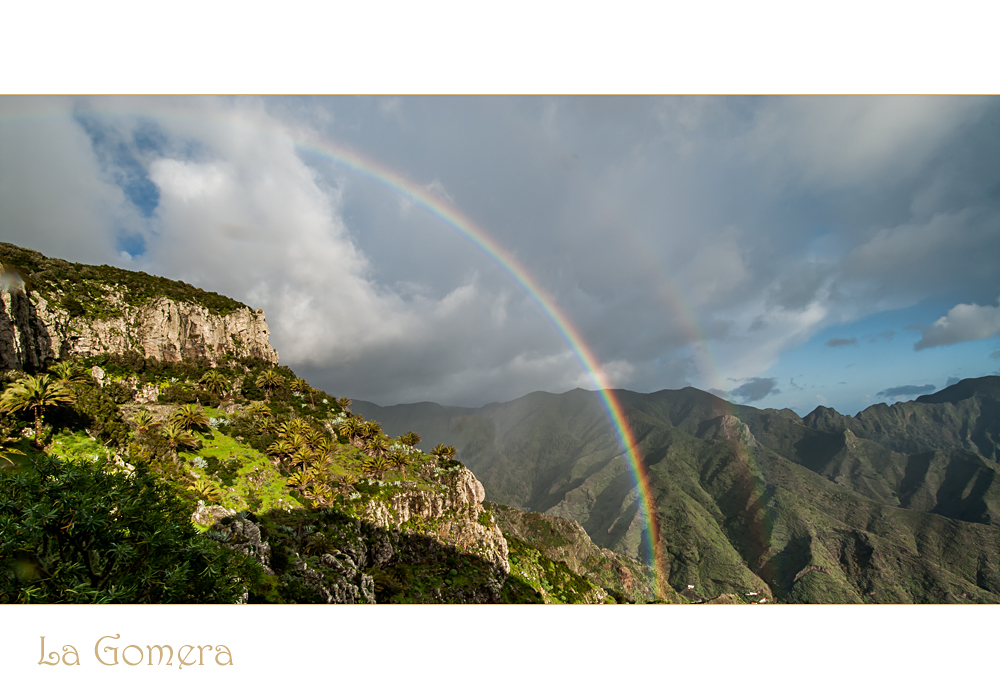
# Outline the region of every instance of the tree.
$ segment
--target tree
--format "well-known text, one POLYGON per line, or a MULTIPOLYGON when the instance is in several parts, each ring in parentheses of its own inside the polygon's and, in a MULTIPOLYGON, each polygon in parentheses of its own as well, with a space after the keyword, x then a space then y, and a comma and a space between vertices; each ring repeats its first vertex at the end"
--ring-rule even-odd
POLYGON ((363 462, 363 468, 373 476, 379 480, 389 467, 391 463, 384 457, 379 455, 377 456, 370 457, 363 462))
POLYGON ((267 398, 269 401, 272 391, 276 388, 284 386, 284 379, 275 369, 267 369, 259 374, 254 382, 256 386, 264 390, 267 398))
POLYGON ((195 449, 199 444, 198 438, 192 433, 172 423, 169 423, 160 430, 160 434, 165 440, 169 448, 176 451, 182 449, 195 449))
POLYGON ((202 407, 195 404, 188 404, 179 407, 174 411, 170 417, 170 423, 182 430, 202 429, 207 428, 210 424, 210 420, 202 407))
POLYGON ((406 454, 400 451, 390 451, 386 457, 391 466, 399 468, 405 479, 406 467, 408 463, 408 458, 406 454))
POLYGON ((252 419, 256 420, 270 417, 272 414, 271 408, 265 403, 261 401, 253 401, 246 407, 245 411, 252 419))
POLYGON ((356 441, 361 435, 361 428, 363 421, 357 416, 350 416, 345 420, 336 428, 339 435, 343 436, 353 445, 357 446, 356 441))
POLYGON ((217 370, 210 370, 201 377, 199 382, 209 392, 217 395, 221 398, 226 392, 230 390, 230 384, 226 377, 217 370))
POLYGON ((421 436, 413 431, 410 431, 399 437, 399 442, 408 447, 414 447, 421 442, 421 436))
POLYGON ((382 455, 386 454, 390 444, 388 440, 384 435, 377 433, 366 441, 365 451, 371 456, 382 455))
POLYGON ((433 455, 442 461, 452 459, 457 452, 456 448, 450 445, 446 445, 440 443, 431 450, 431 454, 433 455))
POLYGON ((84 368, 79 362, 72 360, 65 360, 53 364, 48 367, 48 372, 56 376, 60 382, 66 386, 71 388, 75 385, 84 384, 88 382, 90 377, 84 368))
POLYGON ((145 409, 142 409, 133 416, 136 426, 136 431, 140 433, 147 433, 161 425, 149 411, 145 409))
POLYGON ((42 430, 45 408, 61 405, 72 405, 76 400, 71 390, 59 381, 54 382, 47 374, 23 378, 8 388, 0 398, 0 410, 9 413, 24 411, 32 411, 34 416, 34 444, 37 449, 42 449, 42 430))
POLYGON ((344 411, 346 412, 352 403, 351 399, 345 396, 340 398, 336 400, 337 405, 344 411))
POLYGON ((254 575, 253 563, 196 533, 185 507, 139 463, 131 474, 108 463, 69 462, 43 457, 16 471, 0 472, 0 565, 0 603, 237 603, 254 575))
POLYGON ((361 424, 360 431, 359 430, 361 436, 367 439, 369 439, 381 433, 381 425, 376 421, 367 421, 361 424))
POLYGON ((280 425, 276 431, 279 438, 290 438, 295 435, 299 435, 308 440, 312 430, 308 423, 301 419, 296 418, 285 422, 280 425))
POLYGON ((315 411, 315 405, 313 397, 313 390, 305 380, 301 378, 295 378, 290 382, 289 387, 292 390, 309 396, 312 407, 315 411))

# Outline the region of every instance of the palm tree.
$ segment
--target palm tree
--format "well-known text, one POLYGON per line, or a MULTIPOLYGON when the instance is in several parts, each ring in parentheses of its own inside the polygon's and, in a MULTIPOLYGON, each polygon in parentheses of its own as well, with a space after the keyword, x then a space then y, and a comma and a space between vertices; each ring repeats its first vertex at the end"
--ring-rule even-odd
POLYGON ((141 433, 146 433, 160 426, 160 423, 156 421, 154 416, 146 409, 142 409, 136 413, 133 417, 136 423, 136 430, 141 433))
POLYGON ((443 443, 439 443, 436 447, 431 450, 431 454, 438 458, 439 461, 449 460, 454 457, 457 451, 456 448, 450 445, 444 445, 443 443))
POLYGON ((348 439, 351 444, 357 446, 355 443, 356 439, 360 437, 361 433, 362 420, 357 416, 350 416, 340 424, 337 428, 338 433, 342 436, 348 439))
POLYGON ((344 411, 346 412, 351 404, 352 403, 351 399, 346 396, 336 400, 337 405, 344 411))
POLYGON ((35 432, 33 442, 36 448, 41 449, 42 445, 41 438, 45 407, 71 404, 76 400, 71 390, 59 381, 53 382, 48 375, 33 376, 25 377, 9 387, 0 398, 0 411, 11 413, 22 411, 33 411, 35 432))
POLYGON ((209 426, 210 420, 204 410, 200 405, 192 404, 188 404, 183 406, 178 407, 170 417, 171 424, 175 425, 182 430, 203 429, 209 426))
POLYGON ((66 386, 70 386, 87 383, 89 377, 85 369, 77 362, 73 360, 65 360, 53 364, 48 367, 48 372, 54 375, 66 386))
POLYGON ((279 438, 266 447, 266 454, 276 457, 280 460, 286 455, 292 453, 296 449, 292 447, 287 439, 279 438))
POLYGON ((383 455, 388 451, 389 445, 388 439, 383 435, 379 433, 374 435, 366 441, 365 450, 370 456, 383 455))
POLYGON ((300 435, 308 439, 311 429, 308 423, 301 419, 296 418, 285 422, 276 430, 279 437, 284 437, 288 438, 294 435, 300 435))
POLYGON ((321 466, 329 465, 334 460, 335 456, 340 452, 340 444, 335 440, 327 436, 317 441, 314 450, 316 457, 316 463, 321 466))
POLYGON ((273 389, 284 386, 284 378, 273 369, 268 369, 258 375, 255 381, 256 386, 265 390, 267 399, 269 400, 273 389))
POLYGON ((315 474, 314 470, 305 468, 292 473, 286 479, 286 484, 291 487, 301 491, 314 480, 315 474))
POLYGON ((407 455, 400 451, 393 451, 388 453, 387 459, 391 466, 399 468, 405 479, 405 469, 408 463, 408 459, 407 455))
POLYGON ((413 447, 421 442, 421 436, 413 431, 410 431, 399 437, 399 442, 408 447, 413 447))
POLYGON ((290 455, 290 462, 293 467, 299 467, 303 468, 313 462, 315 455, 311 449, 307 447, 300 448, 290 455))
POLYGON ((313 390, 305 380, 297 377, 290 382, 289 387, 292 390, 309 396, 312 407, 315 411, 315 405, 313 397, 313 390))
POLYGON ((252 401, 245 410, 246 413, 255 419, 270 417, 272 414, 271 408, 265 403, 261 401, 252 401))
POLYGON ((196 436, 192 433, 172 423, 168 423, 167 425, 161 428, 160 432, 171 449, 176 451, 182 448, 194 449, 198 446, 199 442, 196 436))
POLYGON ((217 394, 221 398, 230 388, 229 380, 217 370, 208 370, 201 378, 199 382, 208 391, 213 394, 217 394))
POLYGON ((372 474, 375 478, 380 479, 390 465, 386 458, 382 456, 374 456, 367 459, 362 463, 365 470, 372 474))
POLYGON ((381 425, 376 421, 365 421, 360 428, 360 433, 362 437, 369 439, 381 433, 381 425))

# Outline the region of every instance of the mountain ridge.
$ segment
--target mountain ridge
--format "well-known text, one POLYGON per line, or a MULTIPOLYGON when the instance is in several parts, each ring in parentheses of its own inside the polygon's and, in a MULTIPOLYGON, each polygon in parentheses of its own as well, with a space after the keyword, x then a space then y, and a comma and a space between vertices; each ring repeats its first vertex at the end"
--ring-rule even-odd
MULTIPOLYGON (((803 418, 790 411, 739 406, 691 387, 645 394, 615 390, 646 466, 667 557, 671 585, 679 591, 692 584, 705 599, 761 586, 786 602, 943 602, 947 599, 1000 601, 997 514, 1000 502, 996 460, 997 377, 975 378, 913 402, 874 405, 852 417, 821 406, 803 418)), ((459 415, 442 406, 433 418, 415 416, 431 439, 452 442, 486 487, 487 498, 511 506, 577 520, 599 546, 640 559, 646 546, 637 512, 635 485, 596 393, 576 390, 559 395, 529 396, 459 415), (506 427, 530 416, 530 428, 506 431, 506 427)), ((356 406, 393 430, 396 409, 358 401, 356 406)))

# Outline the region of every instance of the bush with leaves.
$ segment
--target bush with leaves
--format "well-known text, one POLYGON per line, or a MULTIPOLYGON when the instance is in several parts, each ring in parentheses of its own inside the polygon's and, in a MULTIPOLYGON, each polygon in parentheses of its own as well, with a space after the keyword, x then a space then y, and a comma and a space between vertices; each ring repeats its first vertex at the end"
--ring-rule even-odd
POLYGON ((214 396, 210 393, 191 385, 178 383, 168 387, 160 392, 158 396, 158 402, 162 403, 179 404, 191 404, 198 403, 212 407, 217 407, 220 402, 218 396, 214 396))
POLYGON ((107 463, 66 462, 51 458, 40 458, 24 469, 0 471, 0 603, 30 602, 43 603, 232 603, 240 599, 249 584, 259 575, 250 561, 197 534, 184 507, 140 464, 131 473, 107 463))
POLYGON ((76 395, 75 412, 84 417, 91 435, 104 442, 116 445, 123 445, 128 441, 129 427, 122 416, 118 405, 106 390, 96 386, 82 385, 76 388, 76 395))

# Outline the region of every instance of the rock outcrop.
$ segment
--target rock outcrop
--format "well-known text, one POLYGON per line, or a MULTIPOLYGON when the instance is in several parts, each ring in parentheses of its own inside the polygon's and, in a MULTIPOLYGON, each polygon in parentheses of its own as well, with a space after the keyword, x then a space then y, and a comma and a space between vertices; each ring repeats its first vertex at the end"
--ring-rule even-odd
POLYGON ((243 307, 225 315, 214 314, 200 305, 161 297, 136 307, 127 304, 116 286, 108 285, 107 298, 117 313, 103 317, 72 316, 64 309, 51 307, 38 293, 25 291, 24 287, 8 283, 0 292, 0 369, 35 369, 62 355, 73 354, 86 357, 104 353, 142 352, 146 357, 170 361, 205 358, 213 362, 228 353, 241 357, 253 357, 277 364, 278 354, 270 344, 268 327, 261 309, 253 310, 243 307))
POLYGON ((459 551, 476 556, 502 569, 505 574, 510 573, 508 544, 500 529, 482 505, 485 497, 484 487, 464 465, 447 473, 442 480, 442 491, 407 490, 396 494, 385 501, 369 501, 361 518, 377 527, 419 532, 459 551))
POLYGON ((52 341, 48 327, 38 317, 36 310, 22 284, 5 280, 0 286, 0 369, 18 369, 33 370, 42 367, 47 360, 52 358, 52 341))

